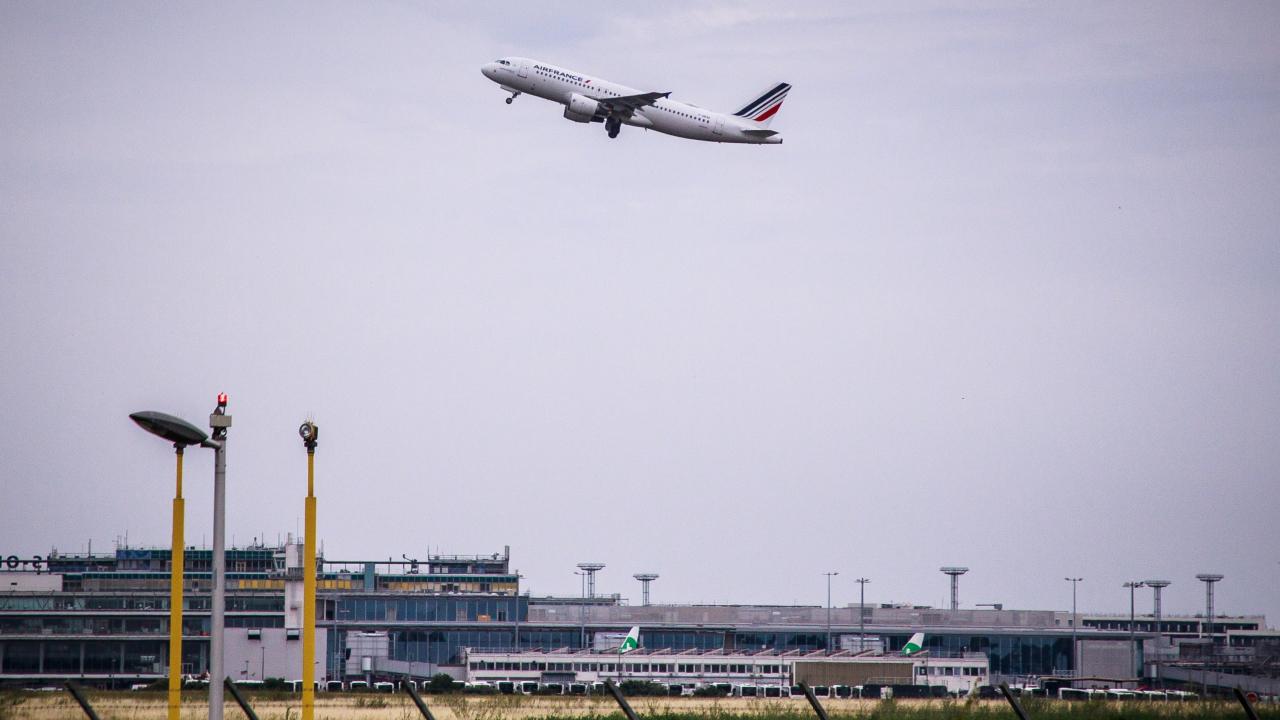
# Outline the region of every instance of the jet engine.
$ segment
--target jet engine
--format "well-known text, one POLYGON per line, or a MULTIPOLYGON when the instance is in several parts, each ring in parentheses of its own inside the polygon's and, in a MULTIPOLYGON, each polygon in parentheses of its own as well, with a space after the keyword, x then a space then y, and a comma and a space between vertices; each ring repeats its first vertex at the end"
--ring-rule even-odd
POLYGON ((564 113, 565 118, 576 122, 587 123, 592 121, 601 110, 601 106, 597 101, 577 93, 572 93, 564 113))

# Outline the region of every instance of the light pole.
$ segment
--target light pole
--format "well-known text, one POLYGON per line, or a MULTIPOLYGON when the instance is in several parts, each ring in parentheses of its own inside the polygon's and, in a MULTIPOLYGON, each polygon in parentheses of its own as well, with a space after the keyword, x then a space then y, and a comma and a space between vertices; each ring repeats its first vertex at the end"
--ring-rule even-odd
POLYGON ((1214 599, 1214 584, 1225 577, 1221 574, 1199 574, 1195 577, 1206 584, 1206 607, 1205 618, 1206 622, 1201 624, 1209 640, 1208 649, 1210 653, 1203 658, 1202 672, 1202 697, 1207 698, 1207 669, 1209 665, 1209 658, 1217 654, 1213 633, 1214 599))
MULTIPOLYGON (((345 663, 342 659, 342 654, 339 648, 342 619, 345 614, 349 619, 352 615, 350 610, 339 609, 340 598, 334 598, 334 625, 333 660, 334 678, 341 684, 345 682, 345 663)), ((430 664, 429 645, 428 646, 428 664, 430 664)))
POLYGON ((831 578, 840 573, 836 571, 822 573, 827 576, 827 609, 826 650, 828 655, 832 654, 831 642, 832 638, 831 625, 831 578))
POLYGON ((861 577, 856 580, 860 586, 859 621, 859 652, 866 651, 865 642, 865 585, 871 580, 867 578, 861 577))
POLYGON ((1162 647, 1162 610, 1161 595, 1162 589, 1170 585, 1172 581, 1164 580, 1145 580, 1145 585, 1153 589, 1154 594, 1153 621, 1155 632, 1155 640, 1154 644, 1156 655, 1153 661, 1154 679, 1158 688, 1163 688, 1163 683, 1160 676, 1160 667, 1162 647))
POLYGON ((171 571, 170 608, 168 707, 168 720, 180 720, 183 613, 184 577, 184 521, 185 513, 182 487, 184 448, 189 445, 201 445, 207 442, 207 436, 202 430, 179 418, 159 412, 145 411, 131 414, 130 418, 142 428, 172 443, 176 454, 176 487, 172 507, 171 571))
POLYGON ((1071 656, 1074 676, 1078 677, 1080 673, 1079 654, 1078 650, 1077 633, 1078 620, 1076 600, 1077 598, 1077 583, 1084 580, 1082 577, 1067 577, 1063 579, 1072 583, 1072 647, 1071 656))
POLYGON ((314 720, 315 636, 316 572, 316 499, 314 492, 314 459, 318 436, 318 426, 309 420, 299 427, 299 433, 307 453, 307 494, 304 507, 305 515, 303 574, 304 599, 303 603, 302 688, 301 720, 314 720))
POLYGON ((1135 677, 1141 677, 1141 671, 1136 668, 1136 650, 1135 617, 1134 594, 1137 588, 1145 587, 1144 583, 1140 581, 1129 581, 1122 585, 1130 589, 1131 601, 1130 626, 1130 663, 1129 668, 1130 672, 1136 673, 1135 677))
POLYGON ((582 572, 574 571, 574 575, 579 575, 582 579, 582 596, 580 608, 580 647, 585 651, 586 641, 586 633, 585 629, 586 619, 586 580, 587 572, 582 572))
POLYGON ((224 666, 225 582, 225 500, 226 444, 227 433, 232 423, 232 417, 226 414, 227 393, 220 393, 217 397, 217 404, 209 419, 213 439, 217 444, 215 449, 214 506, 211 609, 210 652, 211 679, 209 687, 209 720, 223 720, 224 713, 223 702, 224 694, 223 685, 225 677, 224 666))
POLYGON ((514 627, 514 647, 517 654, 520 652, 520 638, 519 634, 520 616, 520 594, 519 581, 525 577, 517 570, 515 575, 516 579, 514 627))

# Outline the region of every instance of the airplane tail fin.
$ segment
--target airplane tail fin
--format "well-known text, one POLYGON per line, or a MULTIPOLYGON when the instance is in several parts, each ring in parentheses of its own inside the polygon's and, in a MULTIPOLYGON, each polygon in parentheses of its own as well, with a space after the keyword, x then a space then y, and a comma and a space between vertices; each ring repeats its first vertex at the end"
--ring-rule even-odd
POLYGON ((918 632, 912 635, 902 650, 902 655, 910 655, 922 651, 925 636, 923 632, 918 632))
POLYGON ((638 649, 639 634, 640 630, 639 626, 633 626, 623 641, 619 649, 619 654, 621 654, 638 649))
POLYGON ((773 116, 779 111, 785 98, 792 86, 787 83, 778 83, 739 110, 733 115, 757 122, 767 128, 773 116))

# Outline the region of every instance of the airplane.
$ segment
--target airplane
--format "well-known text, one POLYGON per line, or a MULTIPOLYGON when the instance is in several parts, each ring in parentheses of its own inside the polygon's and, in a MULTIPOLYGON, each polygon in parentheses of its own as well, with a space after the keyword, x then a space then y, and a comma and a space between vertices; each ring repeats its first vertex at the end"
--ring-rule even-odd
POLYGON ((532 59, 520 57, 504 57, 481 66, 482 74, 512 95, 505 100, 508 105, 521 94, 529 94, 563 104, 565 118, 579 123, 602 122, 610 138, 616 138, 624 124, 689 139, 723 143, 782 144, 782 135, 768 128, 791 87, 788 83, 778 83, 732 114, 715 112, 670 99, 671 92, 646 92, 532 59))
POLYGON ((923 645, 925 634, 921 632, 914 633, 902 649, 902 655, 907 656, 919 652, 923 649, 923 645))
POLYGON ((638 649, 639 635, 640 630, 639 626, 633 626, 619 647, 619 653, 620 655, 630 651, 638 649))

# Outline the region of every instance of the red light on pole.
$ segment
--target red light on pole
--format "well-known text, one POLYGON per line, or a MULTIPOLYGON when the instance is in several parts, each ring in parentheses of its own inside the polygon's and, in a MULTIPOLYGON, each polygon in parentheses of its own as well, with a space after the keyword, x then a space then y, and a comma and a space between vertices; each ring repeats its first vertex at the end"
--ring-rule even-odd
POLYGON ((222 405, 226 405, 228 401, 228 396, 226 392, 222 393, 219 393, 217 397, 217 404, 222 405))

